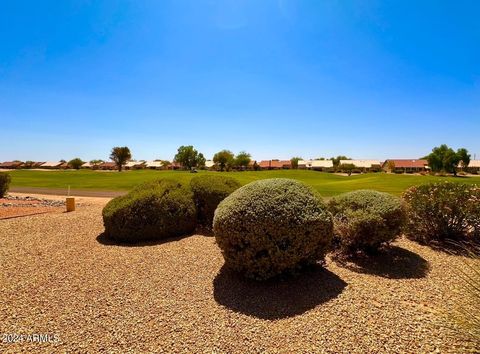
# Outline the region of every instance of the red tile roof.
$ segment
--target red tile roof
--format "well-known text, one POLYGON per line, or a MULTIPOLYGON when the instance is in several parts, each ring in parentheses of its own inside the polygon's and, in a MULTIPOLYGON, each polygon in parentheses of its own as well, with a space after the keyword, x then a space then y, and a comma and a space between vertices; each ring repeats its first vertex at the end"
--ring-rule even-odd
POLYGON ((289 160, 272 160, 272 167, 280 168, 287 167, 291 167, 291 161, 289 160))
POLYGON ((290 168, 291 166, 291 161, 289 160, 262 160, 264 161, 260 161, 259 166, 262 168, 282 168, 286 167, 290 168))
POLYGON ((0 167, 7 168, 15 168, 20 166, 23 165, 23 162, 2 162, 4 163, 0 163, 0 167))
POLYGON ((97 166, 100 167, 108 167, 106 168, 116 167, 116 164, 113 162, 104 162, 102 163, 101 163, 97 166))
POLYGON ((428 165, 428 161, 423 159, 390 159, 385 161, 384 166, 390 162, 391 161, 395 164, 395 168, 424 168, 428 165))
POLYGON ((261 163, 258 163, 259 166, 263 168, 267 168, 270 167, 270 160, 263 160, 261 161, 259 162, 261 163))

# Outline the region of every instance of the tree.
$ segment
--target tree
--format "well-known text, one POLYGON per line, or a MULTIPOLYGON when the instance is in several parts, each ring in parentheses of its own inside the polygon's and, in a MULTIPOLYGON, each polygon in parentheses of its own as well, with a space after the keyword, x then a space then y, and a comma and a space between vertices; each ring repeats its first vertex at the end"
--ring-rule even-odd
POLYGON ((68 165, 72 168, 78 170, 84 163, 84 161, 79 158, 74 158, 68 162, 68 165))
POLYGON ((348 164, 341 164, 339 167, 340 170, 347 173, 349 177, 350 175, 351 177, 352 172, 355 168, 355 165, 351 163, 346 163, 348 164))
POLYGON ((104 162, 104 160, 100 159, 94 159, 90 161, 89 161, 91 165, 96 165, 100 164, 104 162))
POLYGON ((132 157, 131 153, 129 148, 125 146, 125 147, 113 147, 110 155, 110 159, 115 163, 117 167, 119 172, 121 172, 123 167, 132 157))
POLYGON ((456 176, 457 170, 458 165, 460 161, 459 155, 451 149, 449 149, 446 153, 444 157, 443 162, 444 170, 449 173, 453 173, 455 177, 456 176))
POLYGON ((302 160, 302 158, 300 157, 292 157, 290 161, 291 161, 292 169, 298 169, 298 165, 300 160, 302 160))
POLYGON ((340 155, 336 157, 332 157, 331 159, 334 167, 337 168, 340 164, 340 160, 349 160, 351 159, 347 157, 342 155, 340 155))
POLYGON ((171 162, 167 160, 162 160, 162 164, 161 162, 163 168, 166 169, 171 165, 171 162))
POLYGON ((468 165, 470 164, 471 156, 465 148, 461 148, 457 150, 457 154, 460 160, 460 164, 463 170, 467 169, 468 165))
POLYGON ((202 153, 199 153, 197 159, 197 167, 201 169, 205 169, 206 159, 202 153))
POLYGON ((244 151, 240 151, 235 158, 235 165, 240 168, 242 169, 246 169, 250 163, 251 161, 251 155, 248 153, 244 151))
POLYGON ((227 168, 229 169, 234 163, 234 155, 231 151, 227 150, 223 150, 219 152, 218 152, 214 155, 213 160, 215 164, 219 165, 221 171, 224 171, 226 167, 227 168))
POLYGON ((180 146, 177 151, 177 153, 174 158, 174 161, 182 165, 183 168, 189 170, 200 165, 205 163, 205 159, 203 155, 196 150, 191 146, 180 146))
POLYGON ((387 163, 387 170, 390 172, 394 172, 396 168, 395 162, 393 160, 389 160, 387 163))
POLYGON ((437 172, 444 171, 442 172, 452 173, 456 176, 459 163, 462 162, 462 165, 468 166, 470 160, 470 156, 465 148, 458 149, 456 152, 445 144, 443 144, 438 147, 433 148, 431 153, 426 157, 429 166, 433 172, 437 172))
POLYGON ((32 161, 29 160, 28 162, 27 160, 23 166, 23 168, 32 168, 35 163, 36 162, 32 161))

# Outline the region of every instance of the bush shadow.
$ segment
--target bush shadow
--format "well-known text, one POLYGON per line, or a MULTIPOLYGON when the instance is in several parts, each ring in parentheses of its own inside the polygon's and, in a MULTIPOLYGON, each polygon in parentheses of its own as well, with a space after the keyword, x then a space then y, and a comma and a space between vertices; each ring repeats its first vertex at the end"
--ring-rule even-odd
POLYGON ((319 265, 312 266, 297 276, 289 276, 282 279, 276 278, 262 282, 246 279, 239 274, 230 270, 224 265, 214 279, 214 297, 217 303, 237 312, 262 319, 275 320, 299 315, 338 296, 348 284, 333 273, 319 265))
POLYGON ((211 227, 208 227, 200 225, 199 227, 198 225, 195 231, 195 234, 210 237, 214 237, 214 233, 211 227))
POLYGON ((377 253, 368 255, 364 254, 359 254, 346 258, 339 255, 334 255, 335 262, 343 267, 355 272, 365 274, 369 274, 392 279, 412 279, 425 277, 430 272, 430 266, 427 260, 415 253, 403 248, 396 246, 391 246, 380 249, 377 253))
POLYGON ((421 243, 421 244, 429 247, 434 250, 457 256, 461 256, 470 258, 474 258, 480 256, 480 242, 473 240, 464 239, 462 240, 454 240, 448 239, 443 242, 435 241, 428 243, 421 243))
POLYGON ((186 235, 157 240, 143 241, 135 243, 122 242, 113 240, 105 235, 105 231, 96 237, 96 241, 103 245, 109 246, 130 247, 145 247, 158 245, 171 242, 178 241, 193 235, 193 234, 186 235))

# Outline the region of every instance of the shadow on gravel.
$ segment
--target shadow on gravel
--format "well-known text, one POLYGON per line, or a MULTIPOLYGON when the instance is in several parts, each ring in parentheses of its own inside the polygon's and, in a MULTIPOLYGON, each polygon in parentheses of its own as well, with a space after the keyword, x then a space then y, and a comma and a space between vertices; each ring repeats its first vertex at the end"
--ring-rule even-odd
POLYGON ((359 273, 370 274, 393 279, 421 278, 426 276, 430 269, 429 263, 423 258, 417 254, 403 248, 395 246, 391 246, 381 250, 377 254, 371 255, 360 255, 346 259, 335 257, 336 263, 352 271, 359 273))
POLYGON ((195 231, 195 234, 210 237, 214 237, 214 234, 212 229, 207 227, 199 226, 198 225, 195 231))
POLYGON ((284 279, 276 279, 260 282, 243 278, 238 274, 229 270, 224 265, 214 280, 214 297, 216 302, 234 311, 259 318, 272 320, 290 317, 301 314, 338 296, 344 289, 347 283, 330 271, 320 266, 314 266, 296 277, 290 276, 284 279))
POLYGON ((467 257, 468 258, 477 258, 480 254, 480 241, 464 240, 446 240, 442 242, 437 242, 433 241, 430 243, 421 243, 422 245, 427 246, 436 251, 443 252, 451 255, 467 257))
POLYGON ((109 246, 130 247, 140 247, 153 246, 171 242, 178 241, 188 237, 192 235, 181 236, 158 240, 146 241, 135 243, 120 242, 111 239, 106 236, 105 233, 100 233, 96 238, 97 242, 101 244, 109 246))

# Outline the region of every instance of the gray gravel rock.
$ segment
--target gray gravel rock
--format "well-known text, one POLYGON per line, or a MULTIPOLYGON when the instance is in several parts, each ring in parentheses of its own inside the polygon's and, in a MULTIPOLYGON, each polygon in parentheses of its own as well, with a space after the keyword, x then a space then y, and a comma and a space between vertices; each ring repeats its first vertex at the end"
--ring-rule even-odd
POLYGON ((3 201, 0 201, 0 207, 46 207, 44 206, 53 207, 58 207, 65 206, 65 201, 61 200, 54 200, 42 198, 33 197, 29 196, 17 196, 7 195, 1 200, 7 200, 7 202, 3 201))

